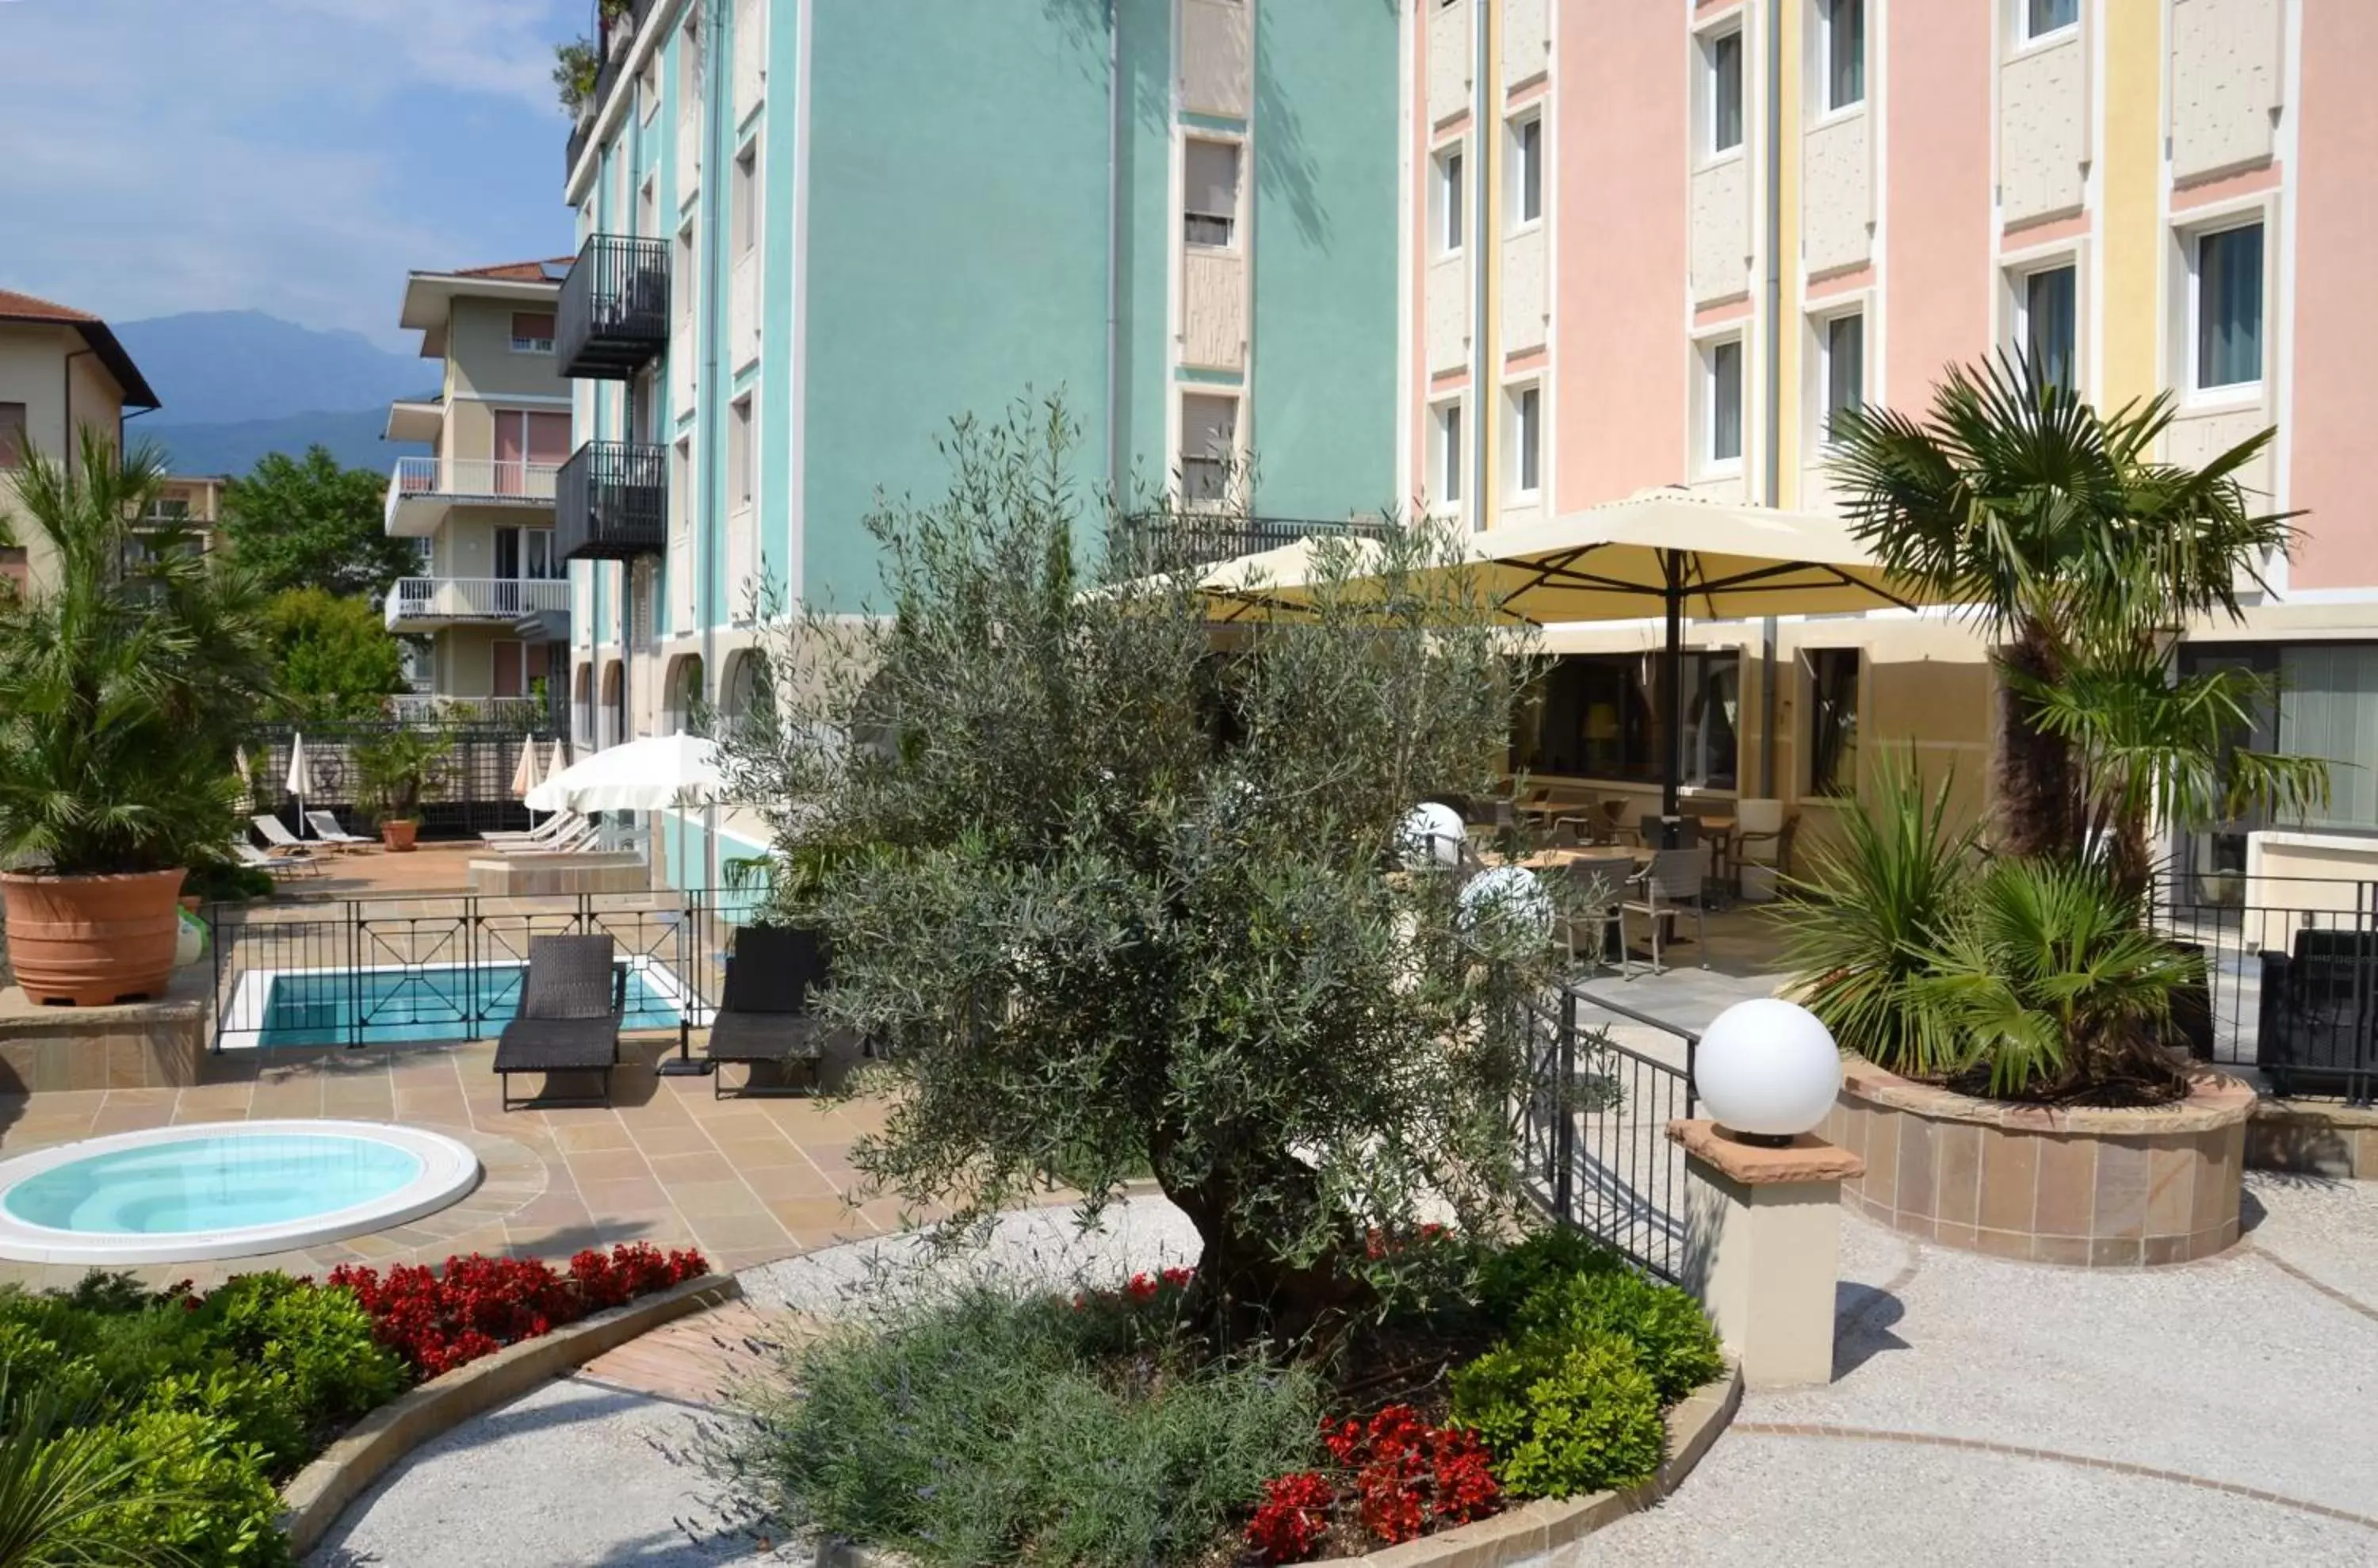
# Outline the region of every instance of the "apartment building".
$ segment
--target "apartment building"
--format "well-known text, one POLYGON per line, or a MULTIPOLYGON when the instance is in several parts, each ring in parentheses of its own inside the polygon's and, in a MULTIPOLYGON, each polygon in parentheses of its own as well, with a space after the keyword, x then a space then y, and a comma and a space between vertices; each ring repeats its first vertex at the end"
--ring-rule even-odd
POLYGON ((428 442, 430 454, 397 459, 385 501, 387 533, 417 541, 422 568, 391 586, 383 604, 387 627, 414 642, 414 706, 426 709, 528 708, 538 726, 559 707, 568 675, 569 591, 553 526, 556 476, 570 451, 570 393, 557 359, 555 312, 568 258, 408 275, 400 324, 421 333, 421 356, 440 362, 435 396, 392 403, 384 433, 387 439, 428 442))
MULTIPOLYGON (((54 460, 73 461, 79 428, 102 428, 120 444, 126 410, 151 411, 161 404, 106 322, 79 309, 0 289, 0 518, 18 511, 14 474, 28 451, 37 451, 54 460)), ((15 545, 0 545, 0 578, 20 585, 46 582, 54 565, 53 551, 36 531, 18 526, 15 545)))
POLYGON ((1083 431, 1078 476, 1091 514, 1102 491, 1179 485, 1195 501, 1238 482, 1246 506, 1271 518, 1339 521, 1391 503, 1396 484, 1398 20, 1379 0, 642 0, 606 30, 596 101, 570 139, 567 188, 583 244, 558 301, 561 369, 578 379, 574 451, 559 477, 558 537, 572 581, 571 693, 578 741, 589 746, 679 728, 701 700, 733 709, 746 687, 739 670, 763 602, 853 610, 871 603, 878 568, 862 520, 880 494, 940 495, 949 472, 935 444, 956 416, 998 416, 1019 397, 1060 395, 1083 431))
MULTIPOLYGON (((2002 349, 2029 355, 2105 407, 2173 389, 2168 456, 2198 461, 2274 424, 2277 442, 2243 477, 2276 509, 2302 509, 2303 537, 2241 627, 2202 627, 2187 657, 2245 658, 2285 678, 2262 743, 2337 760, 2335 802, 2311 827, 2378 830, 2378 530, 2360 502, 2358 376, 2378 356, 2378 322, 2356 291, 2378 236, 2378 111, 2360 75, 2378 59, 2378 7, 2296 0, 1781 0, 1583 6, 1542 0, 1423 0, 1405 19, 1408 296, 1400 445, 1405 485, 1485 530, 1667 485, 1789 508, 1826 509, 1829 416, 1859 402, 1921 409, 1943 367, 2002 349)), ((1820 832, 1834 801, 1855 794, 1858 749, 1911 744, 1932 765, 1953 763, 1972 810, 1982 806, 1991 684, 1980 647, 1962 627, 1901 614, 1695 627, 1687 751, 1702 789, 1799 801, 1820 832)), ((1563 659, 1528 751, 1543 770, 1646 787, 1657 767, 1648 629, 1613 626, 1556 633, 1563 659)), ((2241 858, 2244 824, 2185 848, 2205 865, 2241 858)))
POLYGON ((208 552, 222 548, 222 501, 229 476, 174 475, 166 477, 136 524, 136 533, 152 546, 169 537, 178 541, 182 549, 208 552))

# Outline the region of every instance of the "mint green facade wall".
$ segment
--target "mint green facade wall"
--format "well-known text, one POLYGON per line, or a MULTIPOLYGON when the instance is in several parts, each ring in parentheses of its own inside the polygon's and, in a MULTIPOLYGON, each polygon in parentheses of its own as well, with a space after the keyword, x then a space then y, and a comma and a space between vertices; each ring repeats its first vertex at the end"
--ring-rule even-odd
POLYGON ((1259 465, 1255 510, 1265 515, 1327 519, 1386 506, 1396 499, 1394 420, 1398 331, 1399 6, 1394 0, 1272 0, 1258 5, 1255 118, 1254 359, 1249 446, 1259 465))

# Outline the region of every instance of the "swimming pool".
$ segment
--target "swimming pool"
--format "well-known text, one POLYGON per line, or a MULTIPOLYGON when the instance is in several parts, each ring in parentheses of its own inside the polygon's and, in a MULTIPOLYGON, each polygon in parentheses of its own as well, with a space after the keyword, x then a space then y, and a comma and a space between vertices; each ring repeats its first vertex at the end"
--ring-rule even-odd
MULTIPOLYGON (((450 1042, 495 1036, 518 1010, 524 963, 430 964, 349 969, 258 970, 243 973, 227 1007, 218 1043, 224 1049, 450 1042)), ((698 1000, 668 968, 643 955, 623 959, 629 971, 623 1030, 676 1030, 690 1007, 698 1025, 706 1016, 698 1000)))
POLYGON ((418 1128, 341 1121, 260 1121, 179 1126, 83 1140, 0 1163, 0 1257, 39 1261, 111 1263, 199 1260, 282 1250, 400 1224, 452 1203, 475 1185, 480 1169, 474 1153, 455 1140, 418 1128))

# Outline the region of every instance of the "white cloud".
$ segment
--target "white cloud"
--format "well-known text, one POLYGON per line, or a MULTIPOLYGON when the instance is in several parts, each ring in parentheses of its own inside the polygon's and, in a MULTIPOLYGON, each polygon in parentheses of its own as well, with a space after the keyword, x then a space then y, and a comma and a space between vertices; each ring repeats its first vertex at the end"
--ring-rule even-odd
POLYGON ((567 127, 553 108, 550 48, 576 7, 562 0, 20 0, 0 6, 0 283, 125 319, 197 308, 256 308, 314 326, 346 327, 394 344, 398 292, 406 269, 510 259, 563 237, 558 148, 567 127), (493 139, 459 127, 485 121, 493 139))

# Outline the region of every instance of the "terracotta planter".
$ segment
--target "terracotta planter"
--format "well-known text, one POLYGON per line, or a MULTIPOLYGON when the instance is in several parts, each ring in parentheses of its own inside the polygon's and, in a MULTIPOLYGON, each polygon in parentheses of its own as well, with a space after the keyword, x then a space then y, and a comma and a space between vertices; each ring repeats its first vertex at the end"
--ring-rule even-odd
POLYGON ((178 895, 186 873, 177 869, 150 873, 72 877, 0 874, 0 897, 5 897, 6 935, 15 979, 36 1005, 90 1007, 164 996, 174 964, 178 928, 178 895))
POLYGON ((379 830, 385 849, 392 852, 409 852, 414 850, 419 823, 414 820, 392 819, 381 821, 379 830))

